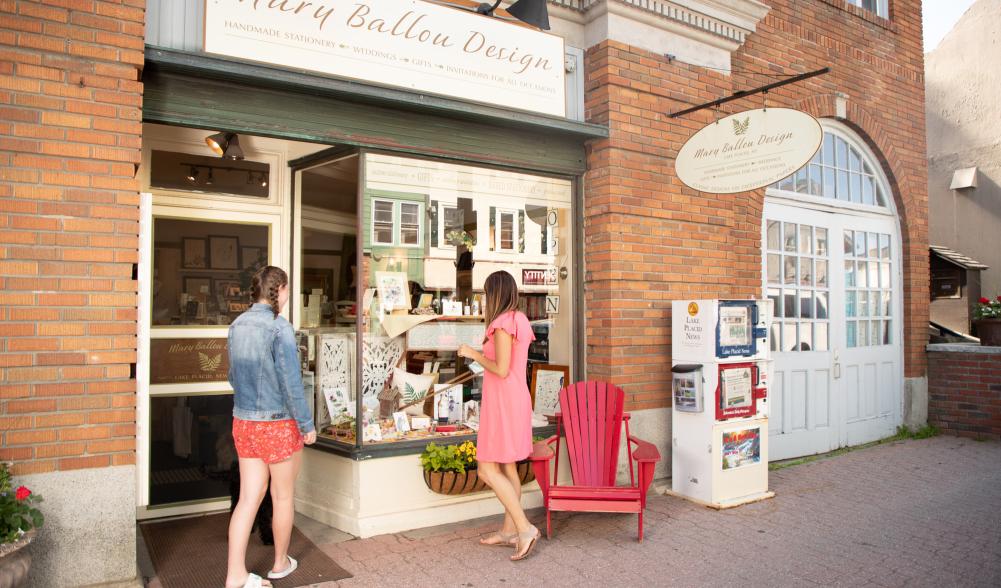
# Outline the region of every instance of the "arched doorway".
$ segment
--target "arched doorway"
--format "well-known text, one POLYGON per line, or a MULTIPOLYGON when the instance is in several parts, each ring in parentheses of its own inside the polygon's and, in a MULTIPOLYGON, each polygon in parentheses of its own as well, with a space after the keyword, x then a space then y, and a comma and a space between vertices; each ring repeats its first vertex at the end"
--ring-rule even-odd
POLYGON ((850 128, 835 121, 823 119, 824 143, 812 161, 792 176, 767 189, 762 224, 763 293, 774 301, 775 316, 771 333, 775 372, 770 395, 771 459, 777 460, 829 451, 839 447, 863 443, 891 435, 901 422, 903 387, 901 245, 899 223, 888 182, 869 147, 850 128))

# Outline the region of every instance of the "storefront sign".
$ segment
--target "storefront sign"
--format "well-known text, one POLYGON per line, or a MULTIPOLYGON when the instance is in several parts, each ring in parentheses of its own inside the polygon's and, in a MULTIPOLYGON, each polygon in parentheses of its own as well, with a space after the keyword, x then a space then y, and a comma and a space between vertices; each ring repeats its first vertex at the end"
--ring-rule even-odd
POLYGON ((727 470, 760 463, 761 427, 754 427, 734 431, 722 432, 722 469, 727 470))
POLYGON ((542 269, 522 269, 522 286, 536 286, 557 285, 557 271, 555 267, 542 269))
POLYGON ((184 384, 204 382, 227 381, 229 363, 225 337, 211 339, 151 339, 150 344, 150 384, 184 384))
POLYGON ((207 0, 205 16, 205 52, 223 55, 371 82, 565 117, 564 47, 563 38, 456 8, 450 8, 418 0, 379 3, 373 0, 329 0, 313 2, 282 0, 207 0))
POLYGON ((680 180, 688 186, 700 191, 719 194, 743 192, 770 185, 794 173, 810 161, 821 145, 824 132, 818 121, 807 113, 787 108, 768 108, 742 112, 721 119, 701 129, 683 145, 676 159, 676 172, 680 180))

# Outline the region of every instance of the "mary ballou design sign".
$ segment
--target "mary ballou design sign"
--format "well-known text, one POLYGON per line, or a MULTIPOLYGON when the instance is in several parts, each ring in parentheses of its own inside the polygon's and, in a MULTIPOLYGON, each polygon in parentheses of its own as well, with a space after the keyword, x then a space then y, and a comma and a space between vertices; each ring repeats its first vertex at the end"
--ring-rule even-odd
POLYGON ((452 8, 417 0, 329 0, 313 2, 286 0, 205 0, 205 52, 330 75, 552 115, 565 116, 564 42, 561 37, 457 8, 452 8))
POLYGON ((182 384, 227 381, 229 364, 227 346, 227 338, 154 339, 150 341, 150 356, 156 359, 150 365, 150 384, 182 384))
POLYGON ((770 185, 796 172, 811 160, 820 147, 823 139, 823 129, 814 117, 801 111, 785 108, 765 108, 737 113, 715 121, 695 133, 682 147, 677 156, 675 166, 678 177, 686 185, 702 192, 723 194, 748 191, 770 185))

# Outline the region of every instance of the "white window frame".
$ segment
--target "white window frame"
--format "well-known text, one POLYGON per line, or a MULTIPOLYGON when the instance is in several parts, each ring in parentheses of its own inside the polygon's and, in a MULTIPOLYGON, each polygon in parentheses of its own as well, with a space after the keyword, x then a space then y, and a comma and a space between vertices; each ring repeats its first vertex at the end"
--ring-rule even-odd
POLYGON ((495 243, 495 251, 506 253, 518 253, 519 249, 519 214, 517 210, 513 209, 506 209, 496 208, 494 221, 495 231, 494 239, 495 243), (501 219, 504 214, 510 214, 512 217, 512 248, 504 248, 501 246, 502 240, 501 236, 502 232, 502 226, 501 219))
POLYGON ((399 247, 412 249, 421 248, 424 242, 424 224, 421 220, 423 205, 420 201, 400 200, 378 197, 380 198, 372 198, 370 221, 371 246, 399 247), (388 203, 392 206, 393 228, 392 227, 393 238, 392 242, 380 242, 375 240, 376 233, 375 224, 376 202, 388 203), (402 241, 402 206, 406 204, 416 206, 418 210, 418 238, 416 244, 407 244, 402 241))
POLYGON ((447 227, 445 223, 445 214, 447 210, 458 210, 458 205, 447 202, 438 202, 437 229, 437 233, 438 243, 435 245, 440 249, 455 250, 456 246, 450 243, 446 240, 446 236, 447 227))
MULTIPOLYGON (((877 9, 873 12, 878 16, 889 20, 888 0, 875 0, 876 8, 877 9)), ((863 0, 847 0, 847 3, 855 6, 860 9, 867 10, 863 5, 863 0)))

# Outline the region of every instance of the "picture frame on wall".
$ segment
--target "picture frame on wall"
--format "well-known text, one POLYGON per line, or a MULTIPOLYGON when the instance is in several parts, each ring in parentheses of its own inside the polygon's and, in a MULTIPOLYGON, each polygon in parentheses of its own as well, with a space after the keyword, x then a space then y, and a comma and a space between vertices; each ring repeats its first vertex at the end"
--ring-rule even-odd
POLYGON ((184 278, 183 284, 184 292, 190 296, 199 297, 204 301, 207 300, 211 292, 212 279, 207 277, 195 277, 189 276, 184 278))
POLYGON ((532 369, 530 392, 535 413, 544 416, 554 416, 559 409, 559 391, 570 384, 569 366, 549 364, 533 364, 532 369))
POLYGON ((230 236, 211 235, 208 237, 209 259, 211 269, 239 269, 239 252, 240 250, 238 237, 230 236))
POLYGON ((208 267, 207 260, 207 243, 205 239, 201 238, 196 238, 186 237, 182 239, 182 267, 186 269, 205 269, 208 267))
POLYGON ((387 310, 407 310, 411 309, 409 286, 407 274, 403 272, 386 272, 376 271, 376 283, 381 307, 387 310))
POLYGON ((242 268, 246 269, 251 267, 256 263, 261 260, 263 247, 253 246, 242 246, 240 249, 240 260, 242 268))
POLYGON ((230 278, 213 280, 214 293, 218 296, 222 296, 228 299, 237 299, 241 297, 242 293, 242 288, 239 280, 230 278))

